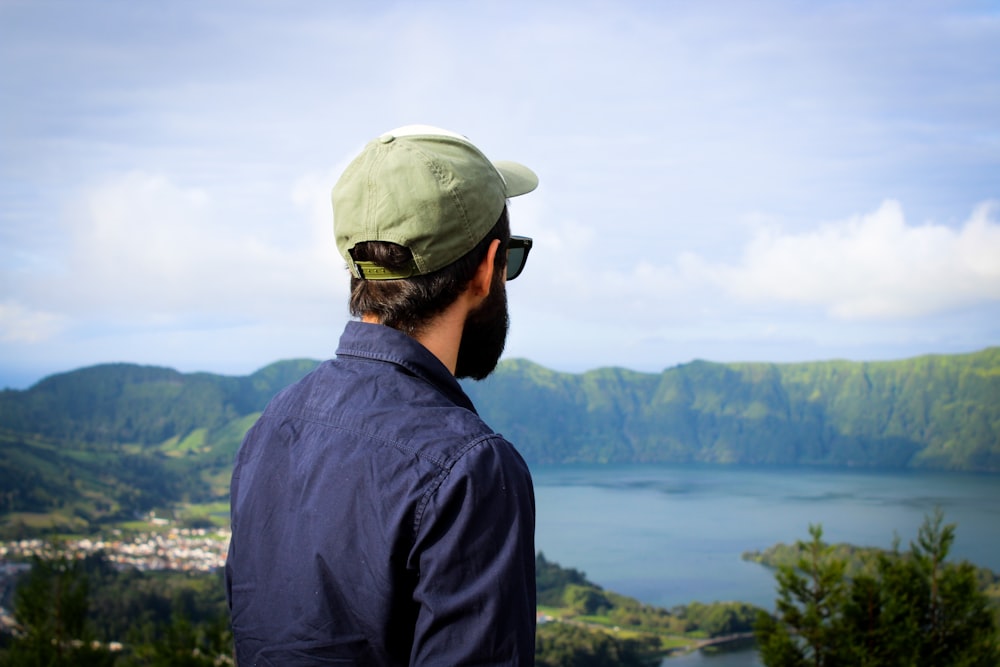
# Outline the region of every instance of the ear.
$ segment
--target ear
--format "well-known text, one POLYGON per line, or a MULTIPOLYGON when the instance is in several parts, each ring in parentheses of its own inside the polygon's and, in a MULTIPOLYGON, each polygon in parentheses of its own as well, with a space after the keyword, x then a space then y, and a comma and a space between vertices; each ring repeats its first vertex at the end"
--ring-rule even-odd
POLYGON ((494 239, 491 243, 485 256, 476 271, 473 278, 470 283, 469 288, 474 296, 484 298, 489 295, 490 289, 493 281, 494 269, 496 260, 500 245, 500 239, 494 239))

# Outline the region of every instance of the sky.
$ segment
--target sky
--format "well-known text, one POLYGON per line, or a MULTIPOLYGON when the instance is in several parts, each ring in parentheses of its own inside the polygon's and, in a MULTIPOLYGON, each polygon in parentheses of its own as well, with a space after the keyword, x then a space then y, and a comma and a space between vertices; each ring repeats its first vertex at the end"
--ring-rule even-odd
POLYGON ((535 239, 526 271, 508 287, 512 323, 505 358, 524 358, 566 373, 615 366, 653 373, 693 360, 791 362, 841 359, 868 361, 969 352, 1000 344, 1000 6, 996 2, 588 1, 449 2, 0 0, 0 387, 25 388, 50 374, 105 362, 129 362, 242 376, 282 358, 331 358, 346 321, 348 274, 333 242, 330 191, 340 172, 369 139, 411 122, 434 125, 466 135, 492 159, 522 161, 540 176, 538 190, 510 201, 513 232, 535 239))

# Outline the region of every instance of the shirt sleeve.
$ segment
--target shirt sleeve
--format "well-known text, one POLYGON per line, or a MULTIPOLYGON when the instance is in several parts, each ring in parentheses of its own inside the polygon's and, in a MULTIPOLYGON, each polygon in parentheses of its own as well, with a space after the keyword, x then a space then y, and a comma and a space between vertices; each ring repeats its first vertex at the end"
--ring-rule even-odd
POLYGON ((529 470, 513 446, 498 436, 491 436, 472 445, 446 475, 420 514, 411 562, 419 572, 414 598, 419 607, 410 665, 534 665, 535 613, 534 495, 529 470))

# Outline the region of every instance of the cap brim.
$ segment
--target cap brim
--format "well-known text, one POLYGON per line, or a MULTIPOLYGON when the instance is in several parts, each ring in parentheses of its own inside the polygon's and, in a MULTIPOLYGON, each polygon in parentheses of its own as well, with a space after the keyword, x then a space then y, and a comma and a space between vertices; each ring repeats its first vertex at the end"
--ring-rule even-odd
POLYGON ((527 194, 535 189, 538 184, 538 177, 531 169, 519 163, 510 161, 497 161, 492 163, 504 179, 506 196, 511 197, 527 194))

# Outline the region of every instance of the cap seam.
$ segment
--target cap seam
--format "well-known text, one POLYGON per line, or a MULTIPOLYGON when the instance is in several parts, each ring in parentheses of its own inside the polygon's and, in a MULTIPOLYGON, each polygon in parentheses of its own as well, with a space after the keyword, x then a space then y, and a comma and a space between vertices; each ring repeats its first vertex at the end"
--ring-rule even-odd
MULTIPOLYGON (((378 180, 375 176, 375 172, 388 155, 388 150, 378 150, 367 175, 368 202, 377 202, 377 182, 378 180)), ((377 206, 369 205, 365 222, 365 236, 371 240, 373 236, 377 236, 377 226, 375 223, 377 206)))
MULTIPOLYGON (((441 189, 447 191, 448 196, 455 204, 461 216, 461 223, 467 240, 471 243, 476 242, 471 232, 468 211, 463 199, 454 187, 444 188, 445 181, 441 176, 447 176, 449 172, 441 167, 436 160, 431 157, 419 147, 409 142, 405 142, 405 148, 420 156, 422 161, 431 173, 441 189)), ((422 265, 421 270, 424 274, 447 266, 460 258, 459 256, 433 268, 429 268, 424 260, 418 263, 422 265)))
MULTIPOLYGON (((459 192, 454 188, 449 188, 448 193, 451 199, 455 201, 457 207, 461 214, 462 224, 464 230, 467 238, 470 243, 475 243, 476 241, 473 236, 467 207, 464 200, 459 192)), ((434 168, 437 173, 438 180, 441 182, 440 176, 443 171, 435 163, 434 168)), ((452 259, 449 263, 456 261, 458 257, 452 259)))

